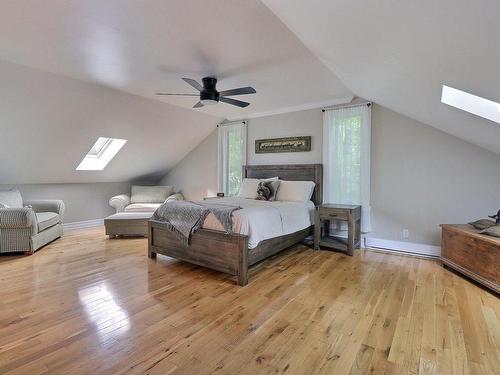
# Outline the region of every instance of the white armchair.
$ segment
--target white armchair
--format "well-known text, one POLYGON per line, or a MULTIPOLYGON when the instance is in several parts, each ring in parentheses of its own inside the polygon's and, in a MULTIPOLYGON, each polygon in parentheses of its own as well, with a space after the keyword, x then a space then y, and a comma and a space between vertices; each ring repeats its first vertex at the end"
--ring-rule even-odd
POLYGON ((65 207, 63 201, 59 200, 39 200, 23 201, 18 190, 12 190, 8 192, 1 192, 0 198, 9 197, 0 202, 0 253, 13 252, 22 252, 31 254, 43 246, 63 235, 63 218, 65 207))
POLYGON ((109 205, 114 208, 115 208, 116 212, 117 213, 126 211, 125 210, 125 209, 131 202, 130 196, 126 194, 121 194, 111 198, 109 201, 109 205))

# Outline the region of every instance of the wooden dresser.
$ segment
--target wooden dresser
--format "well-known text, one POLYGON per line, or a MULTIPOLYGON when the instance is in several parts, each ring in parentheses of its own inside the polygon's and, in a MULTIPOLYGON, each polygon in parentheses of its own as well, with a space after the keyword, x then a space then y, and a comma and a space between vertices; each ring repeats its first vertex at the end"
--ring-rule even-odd
POLYGON ((500 238, 478 234, 479 231, 469 225, 456 225, 442 224, 442 242, 441 259, 444 264, 473 279, 500 294, 500 238))

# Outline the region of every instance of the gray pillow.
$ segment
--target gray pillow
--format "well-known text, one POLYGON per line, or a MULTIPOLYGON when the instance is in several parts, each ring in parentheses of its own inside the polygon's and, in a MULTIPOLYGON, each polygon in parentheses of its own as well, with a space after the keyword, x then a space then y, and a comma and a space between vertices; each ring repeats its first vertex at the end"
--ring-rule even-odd
POLYGON ((170 195, 174 193, 174 190, 172 186, 139 186, 133 185, 131 189, 131 203, 163 203, 170 195))
POLYGON ((500 225, 495 225, 481 231, 480 234, 485 234, 490 236, 499 237, 500 237, 500 225))
POLYGON ((18 189, 12 189, 11 190, 5 191, 0 191, 0 203, 10 208, 22 208, 23 206, 23 202, 22 197, 18 189))
POLYGON ((260 200, 275 201, 277 192, 280 184, 280 180, 267 180, 259 182, 257 190, 257 200, 260 200))
POLYGON ((478 221, 467 223, 475 228, 481 230, 486 229, 490 227, 494 226, 497 224, 493 221, 488 219, 479 219, 481 220, 476 220, 478 221))

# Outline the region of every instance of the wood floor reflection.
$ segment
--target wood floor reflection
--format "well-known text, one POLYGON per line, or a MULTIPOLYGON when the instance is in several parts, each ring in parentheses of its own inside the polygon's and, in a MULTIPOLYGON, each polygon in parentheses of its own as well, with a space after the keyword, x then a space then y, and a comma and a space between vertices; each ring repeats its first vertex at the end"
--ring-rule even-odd
POLYGON ((236 374, 286 373, 295 374, 403 373, 426 374, 440 373, 499 374, 500 306, 499 298, 442 267, 435 261, 368 251, 357 251, 354 257, 297 246, 262 263, 251 271, 249 286, 237 287, 229 276, 161 256, 155 261, 147 258, 147 239, 107 239, 102 228, 71 232, 32 256, 0 256, 0 374, 204 374, 213 373, 236 374))

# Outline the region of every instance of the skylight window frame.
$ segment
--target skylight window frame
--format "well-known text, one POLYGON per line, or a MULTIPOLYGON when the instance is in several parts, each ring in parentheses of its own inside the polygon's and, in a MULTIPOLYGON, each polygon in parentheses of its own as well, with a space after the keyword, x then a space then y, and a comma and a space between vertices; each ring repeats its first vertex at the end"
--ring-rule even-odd
POLYGON ((100 158, 102 155, 106 150, 113 142, 114 138, 100 137, 98 139, 92 148, 87 155, 90 156, 98 158, 100 158), (91 153, 92 151, 96 146, 96 144, 102 139, 106 141, 103 144, 96 153, 91 153))
POLYGON ((117 154, 121 149, 127 142, 128 140, 105 137, 99 137, 80 163, 76 168, 77 171, 102 171, 108 164, 117 154), (99 143, 101 143, 104 138, 107 140, 104 143, 99 149, 96 154, 94 150, 99 143))
POLYGON ((441 102, 453 107, 500 124, 500 103, 451 87, 446 85, 442 85, 442 91, 441 102))

